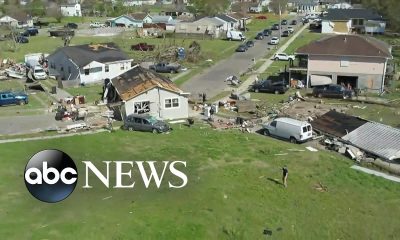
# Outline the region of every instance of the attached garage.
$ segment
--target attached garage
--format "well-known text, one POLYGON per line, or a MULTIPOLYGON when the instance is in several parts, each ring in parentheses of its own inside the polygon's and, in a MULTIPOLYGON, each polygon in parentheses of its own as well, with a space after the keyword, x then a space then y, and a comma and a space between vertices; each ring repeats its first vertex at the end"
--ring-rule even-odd
POLYGON ((324 75, 311 75, 310 78, 311 83, 310 81, 311 86, 318 86, 332 84, 332 76, 324 75))

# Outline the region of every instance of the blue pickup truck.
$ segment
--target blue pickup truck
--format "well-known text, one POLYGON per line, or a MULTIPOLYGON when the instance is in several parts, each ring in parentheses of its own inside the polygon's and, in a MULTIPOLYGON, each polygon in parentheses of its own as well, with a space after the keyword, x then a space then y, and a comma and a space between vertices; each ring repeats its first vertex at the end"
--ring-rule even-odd
POLYGON ((7 91, 8 92, 0 92, 0 106, 11 105, 21 105, 28 104, 28 95, 24 93, 19 93, 7 91))

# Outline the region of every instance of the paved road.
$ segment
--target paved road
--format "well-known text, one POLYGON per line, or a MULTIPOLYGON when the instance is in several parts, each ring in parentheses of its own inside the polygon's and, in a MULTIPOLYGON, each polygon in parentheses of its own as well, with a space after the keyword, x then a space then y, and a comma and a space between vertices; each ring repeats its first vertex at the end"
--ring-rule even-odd
MULTIPOLYGON (((253 64, 253 57, 257 60, 264 57, 272 47, 267 44, 271 37, 279 35, 279 31, 273 31, 272 36, 267 37, 263 40, 256 40, 255 46, 251 48, 246 52, 242 53, 235 53, 230 57, 217 63, 217 64, 206 70, 205 72, 195 76, 183 84, 181 87, 184 91, 190 92, 194 97, 201 93, 206 93, 207 98, 211 98, 230 87, 224 81, 228 76, 233 75, 239 76, 242 73, 248 70, 253 64)), ((294 26, 296 30, 302 25, 300 23, 296 26, 294 26)), ((301 19, 297 16, 290 19, 289 24, 292 19, 301 19)), ((282 26, 283 30, 287 30, 287 26, 282 26)))

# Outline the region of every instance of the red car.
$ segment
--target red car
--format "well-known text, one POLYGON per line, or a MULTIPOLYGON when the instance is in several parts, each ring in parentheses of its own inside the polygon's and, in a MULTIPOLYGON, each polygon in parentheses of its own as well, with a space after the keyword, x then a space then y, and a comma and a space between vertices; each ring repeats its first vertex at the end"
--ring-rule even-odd
POLYGON ((257 16, 256 19, 260 19, 263 20, 267 19, 267 17, 263 15, 261 16, 257 16))
POLYGON ((131 45, 131 50, 142 51, 153 51, 155 47, 155 45, 150 45, 146 43, 137 43, 139 44, 131 45))

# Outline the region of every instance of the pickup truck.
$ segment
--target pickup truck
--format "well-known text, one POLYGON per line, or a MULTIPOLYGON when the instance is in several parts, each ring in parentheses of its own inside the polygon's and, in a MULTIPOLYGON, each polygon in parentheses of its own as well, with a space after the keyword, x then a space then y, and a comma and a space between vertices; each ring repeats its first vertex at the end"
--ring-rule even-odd
POLYGON ((23 105, 28 103, 28 95, 27 95, 24 93, 16 93, 8 91, 4 92, 0 92, 0 106, 9 105, 13 105, 17 104, 19 105, 23 105))
POLYGON ((155 47, 155 45, 150 45, 146 43, 137 43, 139 44, 131 45, 131 50, 142 51, 153 51, 155 47))
POLYGON ((278 60, 283 61, 287 61, 291 60, 294 61, 295 57, 294 55, 289 55, 285 53, 276 53, 273 57, 274 60, 278 61, 278 60))
POLYGON ((164 73, 177 73, 181 70, 181 66, 179 65, 172 65, 168 63, 158 63, 154 65, 152 65, 148 68, 157 72, 164 73))

